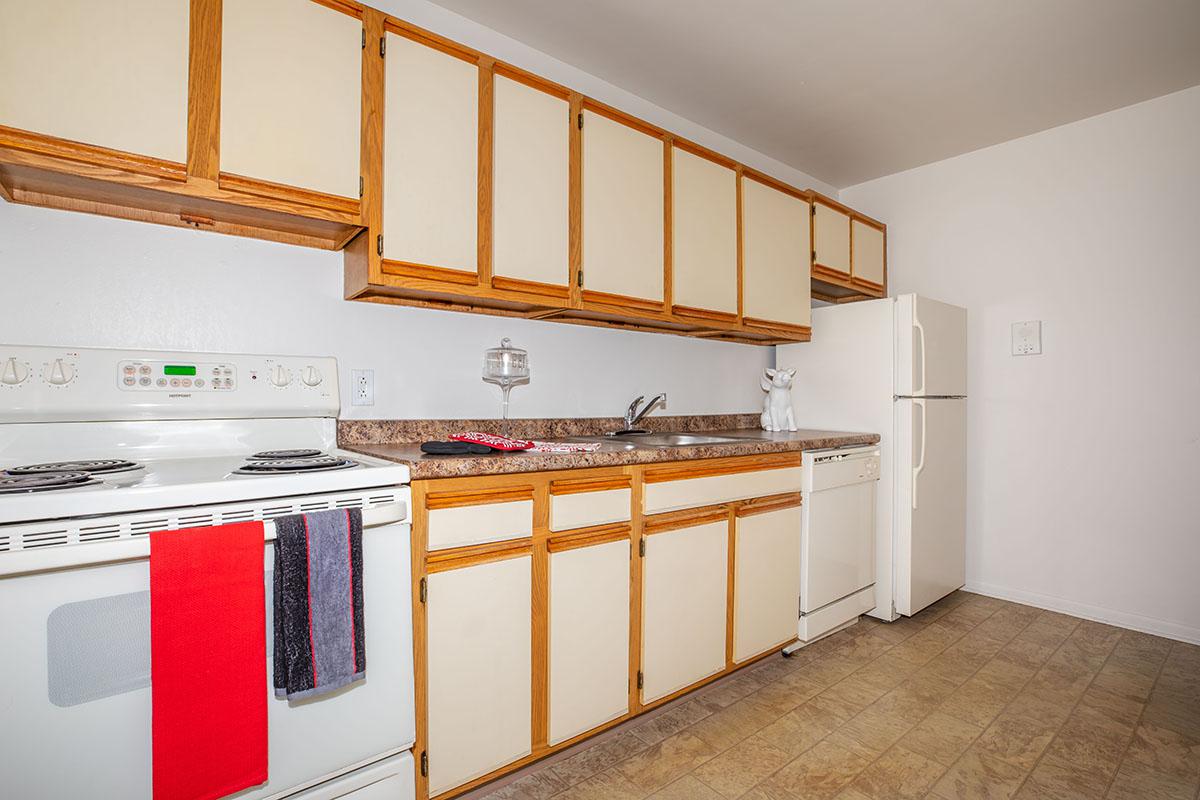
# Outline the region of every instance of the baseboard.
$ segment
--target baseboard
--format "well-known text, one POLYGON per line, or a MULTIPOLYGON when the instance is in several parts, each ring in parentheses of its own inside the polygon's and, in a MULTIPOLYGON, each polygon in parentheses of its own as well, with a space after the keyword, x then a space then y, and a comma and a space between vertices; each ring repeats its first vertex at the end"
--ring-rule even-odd
POLYGON ((1200 645, 1200 628, 1082 603, 1039 593, 1013 589, 992 584, 976 582, 968 582, 964 589, 978 594, 1028 605, 1040 608, 1189 643, 1200 645))

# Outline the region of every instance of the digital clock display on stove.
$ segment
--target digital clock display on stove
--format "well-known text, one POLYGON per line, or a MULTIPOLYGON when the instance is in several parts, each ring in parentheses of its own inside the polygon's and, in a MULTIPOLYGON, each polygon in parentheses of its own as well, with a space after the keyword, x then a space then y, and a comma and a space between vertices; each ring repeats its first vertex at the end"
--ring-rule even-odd
POLYGON ((195 366, 175 365, 163 365, 163 374, 169 376, 195 376, 197 373, 197 369, 195 366))

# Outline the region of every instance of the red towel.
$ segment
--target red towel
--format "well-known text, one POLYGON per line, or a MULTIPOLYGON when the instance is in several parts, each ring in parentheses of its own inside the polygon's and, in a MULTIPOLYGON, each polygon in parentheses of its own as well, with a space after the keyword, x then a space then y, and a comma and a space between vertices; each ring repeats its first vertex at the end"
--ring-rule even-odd
POLYGON ((264 535, 261 521, 215 527, 151 533, 150 584, 153 724, 153 800, 212 800, 268 780, 267 673, 265 642, 264 535))

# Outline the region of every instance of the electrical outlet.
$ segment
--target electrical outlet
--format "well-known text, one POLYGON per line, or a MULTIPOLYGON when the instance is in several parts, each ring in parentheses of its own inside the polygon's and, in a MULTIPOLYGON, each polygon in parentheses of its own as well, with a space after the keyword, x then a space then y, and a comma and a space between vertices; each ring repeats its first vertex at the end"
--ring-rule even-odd
POLYGON ((374 373, 372 369, 356 369, 351 371, 352 405, 357 406, 374 406, 374 373))
POLYGON ((1041 330, 1041 321, 1014 322, 1011 327, 1011 351, 1013 356, 1042 354, 1041 330))

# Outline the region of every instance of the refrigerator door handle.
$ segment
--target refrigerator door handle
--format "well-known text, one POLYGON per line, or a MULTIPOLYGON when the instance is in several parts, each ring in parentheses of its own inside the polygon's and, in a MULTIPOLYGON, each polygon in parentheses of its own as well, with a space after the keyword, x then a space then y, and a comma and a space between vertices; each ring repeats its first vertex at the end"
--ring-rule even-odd
POLYGON ((919 363, 920 386, 913 388, 913 395, 921 395, 925 393, 926 387, 926 339, 925 330, 919 319, 916 316, 916 310, 914 306, 914 313, 912 327, 917 332, 920 352, 920 358, 918 363, 914 356, 914 367, 919 363))
POLYGON ((926 401, 921 399, 913 399, 914 409, 919 408, 921 413, 920 456, 917 463, 913 468, 911 489, 912 505, 913 510, 918 509, 918 484, 920 475, 925 466, 926 452, 927 414, 926 401))

